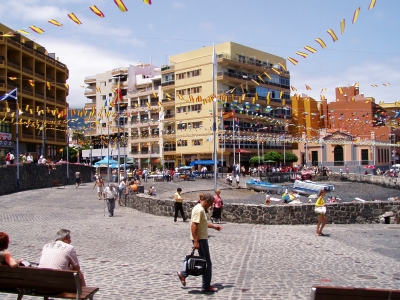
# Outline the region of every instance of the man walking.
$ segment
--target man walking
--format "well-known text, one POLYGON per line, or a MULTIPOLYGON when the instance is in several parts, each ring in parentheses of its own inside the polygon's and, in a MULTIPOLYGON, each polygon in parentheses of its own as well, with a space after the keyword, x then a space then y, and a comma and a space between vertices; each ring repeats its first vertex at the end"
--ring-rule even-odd
POLYGON ((76 185, 75 183, 76 187, 77 188, 79 187, 81 183, 80 173, 78 170, 76 173, 75 171, 76 185))
POLYGON ((70 231, 66 229, 60 229, 57 233, 55 242, 47 243, 43 248, 42 253, 39 264, 38 268, 44 268, 64 270, 74 270, 78 271, 80 281, 82 287, 85 287, 86 285, 83 273, 81 272, 79 263, 76 252, 74 248, 71 244, 71 238, 70 231))
MULTIPOLYGON (((212 224, 207 222, 207 218, 206 214, 208 209, 213 205, 214 199, 213 195, 209 194, 205 194, 200 203, 195 206, 192 211, 191 220, 191 237, 193 244, 194 248, 199 250, 199 254, 205 258, 207 262, 207 269, 206 273, 202 275, 202 291, 211 293, 219 291, 216 287, 210 285, 212 277, 212 264, 210 256, 208 241, 208 228, 212 228, 218 231, 222 230, 222 226, 212 224)), ((183 263, 181 272, 176 272, 183 286, 186 286, 186 280, 185 280, 188 275, 186 273, 185 264, 183 263)))
POLYGON ((114 187, 114 184, 110 184, 109 186, 104 189, 104 200, 107 201, 108 210, 109 214, 109 217, 113 217, 114 213, 115 205, 115 197, 117 197, 117 191, 114 187))
POLYGON ((104 182, 101 177, 100 177, 96 175, 94 176, 97 176, 96 179, 94 186, 94 189, 97 185, 98 200, 101 200, 101 197, 103 192, 104 182))
POLYGON ((183 199, 181 195, 182 190, 181 188, 177 188, 177 192, 174 195, 174 201, 175 199, 174 208, 175 212, 174 217, 174 222, 177 222, 178 212, 180 212, 182 218, 185 223, 187 218, 186 217, 183 208, 183 199))

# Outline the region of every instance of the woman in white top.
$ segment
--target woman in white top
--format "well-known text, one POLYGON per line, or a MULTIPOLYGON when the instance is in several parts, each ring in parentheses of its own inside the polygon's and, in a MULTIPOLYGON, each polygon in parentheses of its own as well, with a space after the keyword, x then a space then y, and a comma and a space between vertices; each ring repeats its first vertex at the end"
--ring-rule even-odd
POLYGON ((126 187, 126 178, 123 178, 121 182, 120 181, 119 189, 119 193, 118 202, 119 206, 122 206, 121 202, 121 198, 124 191, 126 187))

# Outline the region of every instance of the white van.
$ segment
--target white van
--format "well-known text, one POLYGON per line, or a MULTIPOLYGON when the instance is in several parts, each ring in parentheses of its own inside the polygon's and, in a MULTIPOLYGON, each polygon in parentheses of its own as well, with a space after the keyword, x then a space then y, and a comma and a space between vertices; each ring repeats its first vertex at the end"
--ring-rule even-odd
POLYGON ((390 170, 391 172, 395 171, 399 172, 400 170, 400 164, 395 164, 391 166, 390 170))

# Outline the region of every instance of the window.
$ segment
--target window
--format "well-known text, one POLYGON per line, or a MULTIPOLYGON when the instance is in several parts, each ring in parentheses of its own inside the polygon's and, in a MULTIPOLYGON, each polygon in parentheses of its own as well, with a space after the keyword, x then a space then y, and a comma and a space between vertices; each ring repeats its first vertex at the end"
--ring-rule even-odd
POLYGON ((185 77, 186 73, 178 73, 180 74, 176 74, 176 80, 184 79, 186 76, 185 77))
POLYGON ((202 92, 202 88, 200 85, 199 87, 195 87, 191 88, 191 94, 197 93, 201 93, 202 92))
POLYGON ((184 130, 188 128, 187 124, 185 123, 180 123, 179 125, 178 123, 177 129, 180 130, 184 130))
POLYGON ((193 140, 192 143, 193 146, 201 146, 203 141, 201 140, 203 139, 195 139, 197 140, 193 140))
POLYGON ((201 128, 202 126, 202 122, 201 121, 199 122, 192 122, 192 128, 201 128))
POLYGON ((191 72, 187 72, 187 78, 190 78, 191 76, 191 72))
POLYGON ((178 147, 187 146, 187 140, 179 140, 178 142, 177 140, 177 145, 178 147))
POLYGON ((104 81, 102 82, 100 82, 100 86, 106 86, 106 82, 104 81))
POLYGON ((202 107, 202 105, 200 104, 196 104, 198 105, 192 105, 192 109, 190 110, 195 111, 201 111, 202 107))
POLYGON ((101 98, 102 96, 102 100, 106 100, 106 95, 102 95, 101 98))
POLYGON ((196 70, 192 71, 192 75, 193 77, 198 76, 202 75, 201 74, 201 69, 196 70))
POLYGON ((183 96, 186 95, 186 89, 180 89, 182 90, 177 90, 176 93, 177 96, 179 94, 183 96))
POLYGON ((11 133, 11 125, 12 124, 8 123, 1 122, 0 125, 0 132, 9 133, 11 133))
POLYGON ((177 113, 185 113, 186 111, 186 106, 180 106, 182 107, 177 107, 176 110, 177 113))

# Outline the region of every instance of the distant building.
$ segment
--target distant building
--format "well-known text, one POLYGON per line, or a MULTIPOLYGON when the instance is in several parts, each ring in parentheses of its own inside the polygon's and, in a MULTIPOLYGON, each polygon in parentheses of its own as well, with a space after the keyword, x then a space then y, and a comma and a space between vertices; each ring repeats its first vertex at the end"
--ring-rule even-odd
POLYGON ((45 47, 17 33, 4 25, 0 23, 0 35, 12 33, 11 37, 0 36, 0 96, 16 88, 18 89, 18 101, 0 101, 0 108, 0 160, 3 160, 8 151, 12 151, 15 156, 16 146, 15 115, 17 102, 19 109, 19 152, 30 152, 35 159, 42 154, 47 157, 60 158, 61 150, 66 144, 66 110, 68 106, 66 99, 69 92, 66 83, 69 76, 69 71, 66 65, 60 62, 54 53, 48 53, 45 47))

